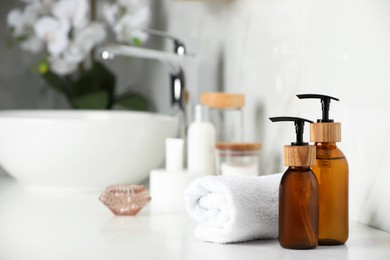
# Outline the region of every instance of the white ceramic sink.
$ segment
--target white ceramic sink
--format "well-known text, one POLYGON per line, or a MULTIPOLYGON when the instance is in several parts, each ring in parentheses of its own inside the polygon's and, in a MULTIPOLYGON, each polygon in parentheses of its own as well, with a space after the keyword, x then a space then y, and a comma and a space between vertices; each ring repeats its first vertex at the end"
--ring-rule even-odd
POLYGON ((111 111, 35 110, 15 111, 0 111, 0 164, 9 174, 24 184, 34 187, 63 188, 86 190, 103 190, 107 185, 126 183, 139 183, 147 178, 151 169, 161 166, 164 158, 164 142, 167 137, 174 137, 177 130, 177 121, 171 117, 149 113, 117 111, 111 111))

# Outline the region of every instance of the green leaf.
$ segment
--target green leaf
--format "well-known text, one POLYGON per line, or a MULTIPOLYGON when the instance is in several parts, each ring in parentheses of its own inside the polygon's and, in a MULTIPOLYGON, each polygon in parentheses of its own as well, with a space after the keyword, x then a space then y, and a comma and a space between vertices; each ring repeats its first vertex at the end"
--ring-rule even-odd
POLYGON ((137 46, 141 46, 142 44, 142 40, 139 38, 138 37, 134 37, 132 40, 134 45, 137 46))
POLYGON ((104 90, 110 95, 108 96, 113 96, 114 91, 116 82, 115 75, 102 64, 98 62, 94 62, 92 68, 86 71, 72 84, 71 89, 71 94, 75 96, 81 96, 93 92, 104 90))
POLYGON ((148 100, 140 94, 132 92, 130 92, 123 95, 121 96, 116 99, 115 104, 119 106, 130 110, 143 111, 147 111, 149 106, 148 100))
POLYGON ((119 7, 118 14, 119 17, 121 17, 126 14, 127 11, 125 7, 119 7))
POLYGON ((102 64, 98 62, 94 62, 91 68, 83 73, 70 87, 70 95, 73 97, 77 97, 84 96, 89 94, 103 91, 108 101, 106 104, 105 110, 111 108, 113 103, 114 95, 116 80, 115 75, 102 64))
POLYGON ((67 84, 64 78, 61 77, 54 73, 49 70, 49 71, 45 72, 47 73, 41 74, 43 78, 48 84, 51 87, 58 91, 63 92, 61 93, 66 93, 67 89, 67 84))
POLYGON ((79 96, 73 98, 73 104, 75 108, 82 109, 106 109, 108 105, 109 99, 108 94, 106 91, 102 90, 103 91, 98 91, 79 96))
POLYGON ((15 37, 15 41, 19 43, 26 41, 28 38, 28 36, 26 35, 19 35, 15 37))

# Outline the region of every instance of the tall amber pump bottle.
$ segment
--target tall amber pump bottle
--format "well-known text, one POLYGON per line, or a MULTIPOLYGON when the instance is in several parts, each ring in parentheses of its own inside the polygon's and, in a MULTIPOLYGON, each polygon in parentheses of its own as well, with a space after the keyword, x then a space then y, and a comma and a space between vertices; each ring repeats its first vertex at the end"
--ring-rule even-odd
POLYGON ((297 140, 289 145, 284 146, 284 163, 288 168, 282 177, 279 189, 279 242, 282 247, 292 249, 308 249, 315 248, 318 244, 318 186, 316 178, 309 166, 315 165, 315 146, 311 145, 303 141, 304 123, 310 121, 305 119, 293 117, 274 117, 269 119, 273 122, 291 121, 295 124, 297 140))
POLYGON ((341 141, 341 124, 329 118, 329 110, 331 100, 339 101, 339 99, 329 96, 314 94, 303 94, 296 96, 301 99, 320 99, 322 104, 322 119, 318 119, 316 123, 311 123, 310 140, 315 143, 316 149, 316 165, 312 169, 317 178, 319 186, 319 245, 335 245, 344 244, 348 238, 348 163, 342 151, 337 147, 336 143, 341 141))

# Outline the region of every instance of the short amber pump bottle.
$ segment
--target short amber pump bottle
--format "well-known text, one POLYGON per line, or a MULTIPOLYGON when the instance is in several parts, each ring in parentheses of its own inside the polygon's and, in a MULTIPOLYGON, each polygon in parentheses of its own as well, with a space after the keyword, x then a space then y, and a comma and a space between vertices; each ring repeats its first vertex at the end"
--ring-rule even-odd
POLYGON ((344 244, 348 238, 348 163, 342 151, 337 147, 336 143, 341 141, 341 124, 329 118, 329 110, 331 100, 339 101, 339 99, 329 96, 314 94, 302 94, 296 96, 301 99, 320 99, 322 104, 322 119, 318 119, 316 123, 311 123, 310 140, 315 143, 316 151, 316 165, 311 168, 316 176, 319 187, 319 245, 337 245, 344 244))
POLYGON ((284 163, 288 168, 282 177, 279 189, 279 242, 282 247, 292 249, 310 249, 315 248, 318 244, 318 186, 316 178, 310 167, 315 165, 315 146, 311 145, 303 141, 304 121, 312 123, 309 120, 295 117, 274 117, 269 119, 273 122, 291 121, 295 124, 297 140, 289 145, 284 146, 284 163))

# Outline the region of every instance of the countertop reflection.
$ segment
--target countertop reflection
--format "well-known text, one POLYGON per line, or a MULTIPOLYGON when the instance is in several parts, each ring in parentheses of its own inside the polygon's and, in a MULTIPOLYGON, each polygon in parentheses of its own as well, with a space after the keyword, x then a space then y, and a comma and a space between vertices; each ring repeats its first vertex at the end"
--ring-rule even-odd
POLYGON ((362 225, 355 222, 350 222, 350 238, 345 246, 327 247, 321 246, 314 250, 288 250, 280 247, 277 240, 259 240, 243 243, 224 245, 203 242, 195 239, 193 232, 196 223, 189 218, 182 208, 168 209, 159 208, 152 204, 143 210, 135 217, 115 217, 98 199, 99 194, 61 191, 41 191, 26 189, 10 178, 0 175, 0 259, 15 260, 30 259, 137 259, 197 259, 301 259, 390 259, 390 233, 385 232, 362 225))

